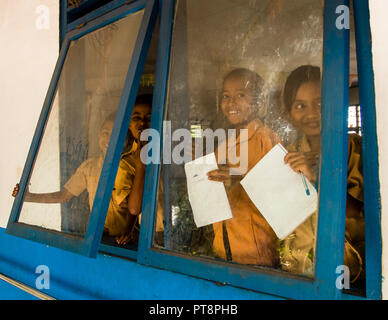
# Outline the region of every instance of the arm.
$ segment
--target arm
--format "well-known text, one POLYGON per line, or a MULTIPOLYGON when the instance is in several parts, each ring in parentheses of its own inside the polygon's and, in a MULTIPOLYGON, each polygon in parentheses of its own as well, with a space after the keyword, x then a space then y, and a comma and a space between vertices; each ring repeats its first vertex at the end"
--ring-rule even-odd
MULTIPOLYGON (((28 202, 41 203, 64 203, 69 201, 74 195, 72 194, 65 188, 60 191, 56 192, 46 193, 30 193, 28 187, 27 188, 25 192, 25 196, 24 201, 28 202)), ((19 184, 17 184, 14 189, 12 194, 15 198, 19 191, 19 184)))
POLYGON ((128 209, 131 215, 136 215, 140 214, 141 210, 143 195, 144 188, 145 172, 145 164, 143 164, 140 158, 140 154, 141 148, 139 147, 135 155, 135 175, 133 183, 131 192, 128 199, 128 209))
POLYGON ((225 183, 226 186, 230 186, 234 181, 240 181, 242 180, 244 176, 240 173, 234 170, 228 166, 226 165, 220 165, 220 169, 213 170, 207 173, 208 178, 210 181, 221 182, 225 183))

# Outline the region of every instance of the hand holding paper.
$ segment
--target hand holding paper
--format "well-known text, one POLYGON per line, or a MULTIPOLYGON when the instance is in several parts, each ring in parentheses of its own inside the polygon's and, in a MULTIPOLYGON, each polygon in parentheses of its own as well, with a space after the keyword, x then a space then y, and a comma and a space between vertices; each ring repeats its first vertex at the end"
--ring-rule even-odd
POLYGON ((214 152, 208 155, 197 159, 191 162, 185 164, 185 170, 187 181, 188 194, 194 217, 195 222, 197 227, 201 227, 232 218, 232 214, 223 182, 209 181, 207 174, 208 172, 219 169, 218 167, 214 152))
POLYGON ((293 231, 313 213, 317 210, 317 193, 314 187, 304 176, 293 171, 288 165, 284 163, 284 158, 287 152, 281 144, 277 144, 271 151, 267 153, 245 177, 241 183, 251 200, 271 226, 278 238, 283 239, 293 231))

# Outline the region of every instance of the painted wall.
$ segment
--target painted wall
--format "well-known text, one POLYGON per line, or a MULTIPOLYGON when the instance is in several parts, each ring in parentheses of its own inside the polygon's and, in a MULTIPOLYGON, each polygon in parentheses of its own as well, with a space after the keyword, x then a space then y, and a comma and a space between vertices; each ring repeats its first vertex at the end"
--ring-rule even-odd
MULTIPOLYGON (((20 179, 27 155, 47 90, 58 55, 59 47, 59 1, 45 0, 1 0, 0 5, 0 35, 1 43, 0 76, 0 118, 2 122, 0 129, 0 149, 2 153, 0 160, 0 227, 6 226, 13 202, 11 195, 14 186, 20 179)), ((60 216, 57 222, 60 224, 60 216)))
POLYGON ((386 40, 388 32, 388 23, 386 16, 388 9, 388 4, 386 0, 372 0, 370 4, 372 39, 372 43, 376 97, 377 121, 377 129, 379 149, 380 180, 381 190, 382 222, 383 244, 383 277, 386 279, 383 282, 383 298, 388 300, 388 222, 388 138, 386 128, 388 121, 388 113, 387 109, 388 95, 387 87, 388 69, 388 44, 386 40))

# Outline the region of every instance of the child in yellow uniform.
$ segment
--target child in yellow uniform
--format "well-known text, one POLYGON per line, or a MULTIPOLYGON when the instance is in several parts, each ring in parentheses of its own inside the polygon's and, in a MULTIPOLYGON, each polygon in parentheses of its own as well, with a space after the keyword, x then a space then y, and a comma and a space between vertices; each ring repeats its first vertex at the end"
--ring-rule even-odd
POLYGON ((227 75, 224 80, 221 101, 221 108, 224 115, 232 127, 236 129, 238 134, 241 129, 246 129, 249 134, 245 137, 238 136, 235 142, 227 140, 219 145, 218 150, 227 150, 225 159, 221 159, 216 151, 217 159, 221 169, 208 172, 209 180, 224 182, 232 212, 233 218, 213 225, 215 235, 213 244, 213 248, 216 255, 224 259, 243 264, 277 267, 278 263, 277 238, 273 230, 250 199, 240 184, 242 177, 262 159, 280 140, 274 132, 264 125, 260 118, 264 115, 265 106, 263 96, 264 81, 259 75, 249 69, 236 69, 227 75), (240 165, 245 162, 247 166, 246 171, 237 176, 231 175, 230 169, 234 170, 238 166, 233 166, 228 154, 240 155, 240 165), (242 149, 248 150, 247 154, 240 153, 242 149))
MULTIPOLYGON (((145 167, 140 158, 140 149, 139 145, 141 132, 149 127, 150 123, 152 99, 152 95, 141 95, 136 100, 131 119, 129 130, 133 138, 131 142, 131 150, 122 155, 119 166, 104 227, 104 233, 110 236, 114 236, 117 243, 125 245, 131 238, 131 228, 141 210, 141 206, 144 183, 145 167)), ((99 133, 99 145, 101 152, 101 156, 96 158, 91 158, 84 161, 66 183, 63 189, 57 192, 45 193, 31 193, 27 190, 23 201, 41 203, 63 203, 67 202, 75 196, 79 196, 85 189, 88 191, 89 199, 89 207, 92 208, 103 163, 113 127, 115 116, 111 114, 104 122, 99 133)), ((17 184, 12 194, 14 197, 18 193, 19 187, 17 184)))
MULTIPOLYGON (((320 67, 306 66, 299 67, 291 73, 286 82, 283 95, 285 111, 290 121, 302 134, 301 138, 287 148, 289 152, 285 158, 285 162, 296 172, 301 172, 314 184, 316 180, 318 159, 321 149, 321 78, 320 67)), ((363 258, 362 249, 357 248, 359 243, 364 240, 363 197, 363 185, 361 147, 361 138, 353 133, 349 138, 348 176, 347 197, 346 230, 344 264, 350 268, 351 281, 355 282, 362 272, 363 258)), ((316 235, 317 215, 315 213, 285 239, 285 246, 281 260, 283 269, 291 272, 309 275, 313 275, 313 259, 316 235)))

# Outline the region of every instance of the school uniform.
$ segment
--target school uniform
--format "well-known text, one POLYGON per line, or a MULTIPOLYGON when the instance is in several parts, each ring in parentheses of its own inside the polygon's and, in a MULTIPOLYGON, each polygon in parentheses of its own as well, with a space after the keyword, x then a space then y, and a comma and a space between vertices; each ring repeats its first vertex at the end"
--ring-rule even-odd
MULTIPOLYGON (((273 230, 253 203, 241 185, 239 180, 230 184, 225 186, 233 218, 226 221, 213 224, 214 234, 213 249, 216 255, 223 259, 242 264, 268 266, 274 267, 278 265, 277 238, 273 230)), ((216 152, 217 160, 219 164, 225 163, 232 167, 236 167, 239 165, 233 165, 229 158, 229 154, 240 155, 240 151, 247 147, 248 151, 248 159, 244 158, 242 161, 247 160, 247 171, 243 173, 244 175, 264 157, 280 140, 273 131, 263 125, 261 121, 257 119, 249 123, 247 127, 248 131, 248 135, 245 139, 238 137, 235 142, 227 141, 222 142, 216 152), (218 150, 229 150, 225 152, 218 154, 218 150)))
MULTIPOLYGON (((134 154, 137 148, 136 142, 130 151, 123 154, 120 161, 118 170, 104 226, 104 233, 113 236, 117 236, 129 231, 130 224, 133 219, 128 210, 128 199, 131 192, 135 175, 134 154)), ((89 195, 89 205, 91 210, 93 204, 103 163, 103 157, 93 158, 84 161, 64 186, 69 192, 75 196, 80 195, 86 189, 89 195)))
MULTIPOLYGON (((284 240, 284 246, 281 251, 281 263, 282 269, 293 273, 313 276, 314 272, 314 262, 317 222, 317 213, 315 212, 291 234, 284 240)), ((363 183, 361 153, 361 138, 357 135, 349 135, 348 179, 347 184, 347 194, 363 204, 363 183)), ((344 264, 348 266, 350 270, 351 280, 353 282, 359 278, 363 271, 363 253, 360 254, 360 244, 358 241, 363 239, 363 235, 358 233, 360 229, 352 228, 352 225, 346 225, 346 229, 344 259, 344 264)), ((287 147, 289 152, 311 152, 311 148, 306 136, 304 136, 293 144, 287 147)), ((363 211, 350 213, 350 215, 356 218, 359 223, 363 223, 363 211)))

